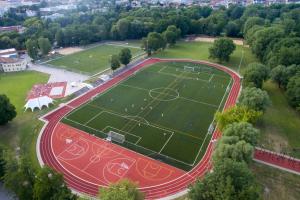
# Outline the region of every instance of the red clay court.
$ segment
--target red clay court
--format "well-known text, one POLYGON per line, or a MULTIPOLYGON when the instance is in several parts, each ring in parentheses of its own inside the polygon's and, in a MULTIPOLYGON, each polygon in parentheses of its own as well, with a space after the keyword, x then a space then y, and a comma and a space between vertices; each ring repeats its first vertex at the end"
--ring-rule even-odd
POLYGON ((45 164, 64 174, 64 177, 69 187, 78 192, 84 193, 93 196, 97 195, 100 186, 107 186, 109 183, 117 181, 123 178, 128 178, 138 183, 141 191, 145 193, 147 199, 157 199, 171 196, 186 191, 187 187, 211 169, 211 158, 214 142, 222 135, 217 129, 213 134, 212 138, 202 159, 191 171, 186 172, 161 162, 142 155, 89 134, 59 122, 63 117, 74 109, 88 101, 96 95, 105 91, 134 73, 144 67, 157 62, 172 61, 182 62, 187 61, 206 64, 224 71, 232 77, 233 83, 224 108, 225 109, 234 105, 238 97, 241 88, 239 75, 233 71, 223 66, 202 61, 182 60, 176 59, 172 60, 168 59, 152 59, 145 60, 111 80, 100 86, 77 98, 48 114, 41 119, 46 122, 37 141, 37 150, 40 163, 45 164))
POLYGON ((31 90, 28 94, 27 96, 27 100, 40 97, 43 96, 47 96, 54 99, 63 98, 65 95, 66 90, 67 82, 56 82, 52 83, 42 84, 37 84, 33 86, 31 90))

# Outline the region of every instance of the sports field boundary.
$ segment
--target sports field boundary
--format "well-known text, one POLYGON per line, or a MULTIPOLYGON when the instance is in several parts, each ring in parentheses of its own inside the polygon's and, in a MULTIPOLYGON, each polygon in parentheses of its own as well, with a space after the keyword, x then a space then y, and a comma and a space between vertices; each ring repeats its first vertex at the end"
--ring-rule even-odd
MULTIPOLYGON (((67 114, 73 110, 72 107, 76 108, 83 104, 96 94, 102 93, 108 89, 134 73, 142 68, 158 62, 192 62, 206 64, 212 67, 215 67, 230 74, 233 80, 231 88, 224 107, 226 109, 234 105, 240 92, 240 75, 234 71, 228 68, 218 64, 210 63, 206 61, 200 61, 185 59, 163 59, 151 58, 143 61, 118 75, 106 83, 93 89, 86 93, 70 101, 64 105, 54 110, 40 118, 45 124, 39 135, 36 147, 37 149, 38 159, 41 165, 45 164, 54 168, 64 174, 64 177, 69 187, 78 192, 91 195, 93 196, 98 193, 98 186, 92 185, 86 181, 82 181, 82 179, 67 172, 53 154, 52 147, 52 135, 58 122, 67 114)), ((195 182, 197 178, 202 177, 205 173, 211 169, 211 162, 210 162, 212 154, 214 141, 220 137, 221 133, 216 129, 212 136, 205 153, 201 160, 198 163, 192 170, 179 177, 178 177, 171 181, 161 183, 154 186, 140 188, 146 195, 146 199, 158 199, 162 198, 167 199, 173 198, 178 195, 181 195, 187 192, 187 186, 195 182)))

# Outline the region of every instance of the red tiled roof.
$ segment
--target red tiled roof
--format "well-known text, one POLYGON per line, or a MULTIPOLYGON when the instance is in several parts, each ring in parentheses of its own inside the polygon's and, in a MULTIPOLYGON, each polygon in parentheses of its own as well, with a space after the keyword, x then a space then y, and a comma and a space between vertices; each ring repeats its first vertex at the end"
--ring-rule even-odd
POLYGON ((1 57, 0 58, 0 63, 14 63, 19 61, 16 59, 1 57))

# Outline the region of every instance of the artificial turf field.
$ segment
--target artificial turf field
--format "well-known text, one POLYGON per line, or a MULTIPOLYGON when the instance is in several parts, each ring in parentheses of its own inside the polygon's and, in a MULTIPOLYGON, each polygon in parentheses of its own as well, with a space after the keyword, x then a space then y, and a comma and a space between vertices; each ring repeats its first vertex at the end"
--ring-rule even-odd
POLYGON ((66 69, 73 71, 83 72, 85 73, 92 74, 103 71, 109 68, 109 61, 112 54, 117 54, 124 48, 129 48, 131 51, 133 57, 134 57, 142 53, 141 47, 125 43, 127 44, 102 44, 82 51, 72 54, 55 59, 48 62, 46 64, 66 69))
POLYGON ((121 145, 143 154, 163 161, 167 163, 185 170, 191 169, 202 157, 210 140, 211 135, 208 130, 214 119, 214 115, 217 110, 221 110, 226 100, 230 88, 231 80, 230 76, 224 72, 208 66, 197 64, 177 62, 171 62, 167 63, 158 63, 143 69, 106 92, 94 98, 88 103, 79 107, 65 117, 63 122, 100 137, 106 139, 108 132, 113 131, 126 136, 126 141, 121 145))

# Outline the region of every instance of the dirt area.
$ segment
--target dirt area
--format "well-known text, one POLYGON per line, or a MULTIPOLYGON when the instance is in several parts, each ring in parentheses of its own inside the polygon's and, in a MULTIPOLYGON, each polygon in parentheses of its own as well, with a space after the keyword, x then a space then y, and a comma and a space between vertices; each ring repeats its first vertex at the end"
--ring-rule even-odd
POLYGON ((78 52, 82 51, 85 49, 78 47, 66 47, 68 48, 64 48, 56 50, 56 52, 57 52, 62 55, 68 55, 78 52))
MULTIPOLYGON (((212 37, 202 36, 198 36, 200 37, 196 37, 195 36, 194 41, 205 42, 213 42, 217 39, 219 38, 217 37, 212 37)), ((231 38, 236 45, 244 45, 244 40, 242 39, 231 38)))

